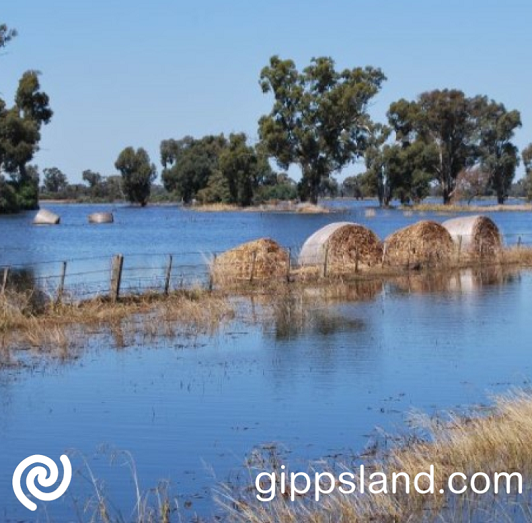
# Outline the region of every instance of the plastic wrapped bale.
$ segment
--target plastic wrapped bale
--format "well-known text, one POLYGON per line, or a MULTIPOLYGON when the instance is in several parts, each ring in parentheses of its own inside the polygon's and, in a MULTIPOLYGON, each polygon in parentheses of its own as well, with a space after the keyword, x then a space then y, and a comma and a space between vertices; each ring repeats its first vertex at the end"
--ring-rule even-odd
POLYGON ((305 242, 301 250, 298 260, 300 266, 324 266, 327 257, 327 265, 330 271, 347 271, 353 269, 356 265, 360 269, 368 269, 382 262, 382 245, 377 235, 369 229, 359 224, 348 222, 338 222, 329 224, 312 234, 305 242))
POLYGON ((92 224, 105 224, 112 223, 114 222, 114 218, 112 213, 110 212, 96 212, 98 213, 93 213, 88 216, 88 222, 92 224))
POLYGON ((55 225, 60 223, 60 217, 56 214, 52 212, 45 209, 40 209, 34 218, 33 223, 37 225, 55 225))
POLYGON ((421 221, 397 231, 387 237, 384 243, 384 259, 386 264, 393 266, 406 266, 410 268, 417 268, 425 265, 450 264, 453 260, 456 250, 453 240, 448 230, 438 223, 431 221, 421 221))
POLYGON ((490 218, 483 216, 469 216, 465 217, 460 217, 448 220, 442 223, 460 249, 460 253, 468 254, 472 256, 495 257, 501 253, 502 249, 502 240, 500 232, 496 224, 490 218))
POLYGON ((268 238, 263 238, 243 244, 216 257, 212 264, 212 271, 213 281, 217 284, 274 280, 280 280, 287 277, 289 266, 289 253, 276 242, 268 238))

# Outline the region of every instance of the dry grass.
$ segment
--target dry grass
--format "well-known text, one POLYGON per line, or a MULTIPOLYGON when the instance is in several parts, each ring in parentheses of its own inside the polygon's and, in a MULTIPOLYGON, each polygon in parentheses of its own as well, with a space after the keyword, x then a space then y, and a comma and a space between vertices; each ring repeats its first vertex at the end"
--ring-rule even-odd
POLYGON ((510 212, 514 211, 519 212, 528 212, 532 211, 532 204, 500 205, 497 204, 481 206, 475 205, 465 205, 450 204, 446 205, 442 204, 436 204, 424 203, 405 208, 405 209, 416 212, 435 212, 447 214, 448 213, 468 213, 473 212, 477 213, 494 212, 510 212))
POLYGON ((327 265, 326 270, 331 274, 340 274, 368 270, 382 262, 382 245, 379 239, 373 231, 359 224, 347 222, 339 222, 326 225, 314 233, 305 241, 299 256, 299 265, 327 265))
POLYGON ((451 265, 455 252, 455 245, 449 232, 441 225, 432 221, 421 221, 399 230, 390 235, 384 242, 384 263, 388 265, 420 268, 427 265, 451 265))
MULTIPOLYGON (((418 426, 430 431, 430 440, 411 439, 375 458, 365 461, 368 470, 383 472, 390 479, 394 472, 406 472, 412 479, 420 472, 428 472, 434 465, 435 493, 421 495, 412 488, 409 495, 402 492, 384 494, 358 493, 343 495, 337 492, 321 498, 319 505, 312 501, 312 492, 291 502, 288 497, 278 495, 273 501, 260 504, 251 497, 232 498, 228 491, 221 493, 221 503, 228 512, 230 521, 242 523, 295 523, 301 521, 316 523, 345 522, 374 522, 393 523, 407 521, 511 521, 518 502, 523 504, 522 511, 518 508, 521 521, 531 521, 530 502, 530 489, 518 498, 501 494, 499 500, 492 490, 482 497, 470 493, 461 497, 448 492, 441 494, 439 489, 447 487, 450 474, 461 471, 470 478, 475 472, 482 472, 493 477, 496 472, 521 472, 525 485, 532 472, 532 396, 518 392, 510 397, 498 398, 486 416, 478 411, 470 415, 448 415, 431 419, 421 416, 417 418, 418 426)), ((504 489, 505 481, 499 485, 504 489)), ((516 483, 512 490, 516 493, 516 483)))
POLYGON ((214 282, 218 285, 222 286, 237 282, 244 282, 265 281, 287 277, 289 265, 289 256, 287 251, 274 241, 268 238, 264 238, 243 244, 220 255, 212 261, 211 271, 214 282))
POLYGON ((42 308, 34 311, 29 305, 32 299, 31 293, 8 293, 0 296, 0 325, 1 347, 34 348, 45 350, 63 350, 67 355, 68 349, 80 344, 86 339, 87 335, 99 332, 110 332, 118 345, 127 345, 126 338, 134 339, 138 335, 151 337, 175 335, 177 330, 197 333, 213 331, 224 319, 231 318, 234 313, 225 296, 219 293, 211 293, 199 289, 175 292, 166 297, 160 294, 149 294, 125 297, 115 303, 104 297, 99 297, 86 301, 60 304, 49 302, 42 308), (74 332, 76 328, 84 331, 74 332))

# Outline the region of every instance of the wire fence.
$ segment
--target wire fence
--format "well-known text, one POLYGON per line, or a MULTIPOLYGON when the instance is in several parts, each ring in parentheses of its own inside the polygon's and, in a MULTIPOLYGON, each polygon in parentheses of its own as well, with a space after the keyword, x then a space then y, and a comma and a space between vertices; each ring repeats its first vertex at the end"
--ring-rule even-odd
MULTIPOLYGON (((108 296, 112 301, 126 295, 139 295, 151 292, 167 294, 174 291, 195 288, 212 289, 217 286, 213 276, 212 263, 217 263, 219 269, 225 269, 219 258, 222 252, 213 252, 209 254, 202 252, 183 252, 167 254, 133 253, 124 255, 79 257, 65 260, 48 260, 36 263, 0 265, 0 294, 4 294, 11 289, 19 291, 36 290, 51 301, 80 301, 98 296, 108 296)), ((290 281, 290 273, 302 268, 298 261, 302 244, 283 248, 288 266, 279 271, 272 271, 268 279, 290 281)), ((505 246, 532 250, 532 233, 528 234, 513 233, 504 235, 503 242, 505 246)), ((242 260, 241 279, 253 282, 257 265, 254 258, 242 260)), ((314 263, 318 276, 327 277, 329 272, 327 251, 314 263)), ((426 254, 426 259, 416 260, 429 263, 440 258, 436 248, 426 254)), ((352 254, 353 264, 350 269, 358 265, 352 254)), ((381 265, 386 264, 385 255, 381 265)), ((234 270, 234 260, 231 264, 234 270)))

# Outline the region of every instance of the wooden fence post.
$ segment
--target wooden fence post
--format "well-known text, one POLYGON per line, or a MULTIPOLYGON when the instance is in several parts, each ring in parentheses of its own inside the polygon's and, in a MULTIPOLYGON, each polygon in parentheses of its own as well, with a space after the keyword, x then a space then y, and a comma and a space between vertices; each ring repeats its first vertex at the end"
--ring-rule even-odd
POLYGON ((5 267, 3 271, 3 277, 1 290, 1 294, 4 295, 6 290, 8 277, 9 273, 9 267, 5 267))
POLYGON ((216 264, 217 256, 217 254, 214 254, 214 257, 212 263, 210 267, 208 288, 209 292, 212 292, 214 284, 214 268, 216 264))
POLYGON ((291 264, 291 249, 289 246, 288 250, 287 269, 286 278, 286 282, 288 283, 290 282, 291 264))
POLYGON ((249 282, 252 283, 254 278, 255 268, 257 253, 257 251, 253 251, 252 255, 252 259, 250 275, 249 282))
POLYGON ((522 239, 521 235, 519 235, 517 243, 517 247, 520 248, 522 244, 522 239))
POLYGON ((359 248, 357 245, 355 252, 355 273, 358 273, 359 271, 359 248))
POLYGON ((164 289, 164 293, 167 297, 168 296, 170 287, 171 277, 172 268, 173 260, 173 256, 169 254, 168 265, 166 271, 164 289))
POLYGON ((463 239, 462 235, 459 235, 458 240, 458 263, 459 263, 461 258, 462 244, 463 239))
POLYGON ((329 243, 328 241, 325 247, 324 261, 323 270, 323 277, 326 278, 328 274, 328 268, 329 248, 329 243))
POLYGON ((61 303, 64 291, 66 274, 67 267, 67 263, 65 260, 62 264, 61 273, 57 292, 56 301, 57 304, 61 303))
POLYGON ((111 297, 110 295, 112 301, 117 301, 119 298, 122 273, 124 259, 123 255, 118 254, 113 257, 111 275, 111 297))

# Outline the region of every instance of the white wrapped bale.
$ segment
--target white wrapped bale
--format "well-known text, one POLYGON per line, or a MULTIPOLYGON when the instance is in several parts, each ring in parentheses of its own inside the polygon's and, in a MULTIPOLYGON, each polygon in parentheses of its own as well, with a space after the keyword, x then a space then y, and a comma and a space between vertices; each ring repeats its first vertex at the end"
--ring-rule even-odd
POLYGON ((299 265, 304 266, 323 265, 327 255, 327 264, 331 269, 357 265, 361 269, 374 266, 382 261, 382 246, 378 237, 369 229, 359 224, 348 222, 336 222, 325 226, 314 233, 306 240, 301 250, 298 260, 299 265))
POLYGON ((40 209, 36 215, 33 221, 34 224, 39 225, 56 225, 60 223, 60 217, 54 213, 50 211, 45 209, 40 209))
POLYGON ((496 256, 502 251, 502 240, 500 232, 495 223, 490 218, 483 216, 477 215, 475 216, 459 217, 445 221, 442 224, 451 235, 456 244, 460 246, 461 253, 477 256, 496 256))
POLYGON ((88 216, 88 222, 92 224, 105 224, 112 223, 114 222, 114 218, 112 213, 110 212, 95 212, 97 213, 93 213, 88 216))

